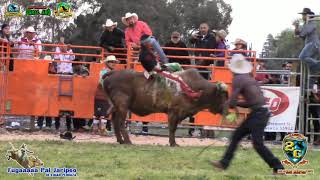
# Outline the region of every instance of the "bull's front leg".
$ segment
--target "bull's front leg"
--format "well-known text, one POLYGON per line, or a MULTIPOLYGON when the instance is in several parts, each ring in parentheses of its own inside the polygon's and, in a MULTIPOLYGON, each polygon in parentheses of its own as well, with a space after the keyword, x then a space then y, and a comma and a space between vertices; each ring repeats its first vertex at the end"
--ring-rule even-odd
POLYGON ((173 147, 178 146, 178 145, 175 140, 175 134, 177 127, 179 121, 178 120, 175 116, 176 115, 169 114, 169 120, 168 118, 169 124, 169 143, 171 147, 173 147))

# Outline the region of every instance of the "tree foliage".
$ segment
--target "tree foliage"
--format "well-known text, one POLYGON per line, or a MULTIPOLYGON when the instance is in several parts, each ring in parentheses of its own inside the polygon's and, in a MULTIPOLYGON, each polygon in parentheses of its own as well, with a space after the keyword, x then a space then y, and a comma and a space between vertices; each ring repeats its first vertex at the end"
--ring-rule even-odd
POLYGON ((102 26, 105 22, 107 18, 111 18, 114 21, 118 21, 118 26, 122 29, 126 28, 121 21, 121 17, 125 15, 126 12, 136 12, 138 15, 140 20, 147 22, 153 31, 154 35, 163 43, 168 40, 172 31, 179 31, 186 37, 190 32, 198 27, 201 22, 208 22, 211 27, 215 29, 226 29, 231 24, 232 19, 230 14, 232 10, 231 6, 227 4, 222 0, 204 0, 192 1, 174 0, 170 1, 164 0, 153 1, 147 0, 138 0, 134 1, 122 0, 111 0, 105 1, 101 0, 97 0, 97 9, 99 9, 96 13, 84 15, 80 15, 75 19, 74 24, 69 26, 64 32, 68 40, 74 44, 80 44, 97 45, 99 37, 103 30, 102 26))

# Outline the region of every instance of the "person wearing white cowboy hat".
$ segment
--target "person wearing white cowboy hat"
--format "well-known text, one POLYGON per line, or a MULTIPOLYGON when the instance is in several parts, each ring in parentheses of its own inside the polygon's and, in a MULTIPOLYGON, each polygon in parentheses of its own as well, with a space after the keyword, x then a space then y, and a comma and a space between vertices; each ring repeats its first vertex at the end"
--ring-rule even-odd
POLYGON ((105 66, 104 69, 103 68, 100 72, 100 78, 99 80, 101 84, 103 82, 103 78, 102 77, 106 74, 113 70, 114 70, 115 66, 115 65, 119 63, 119 59, 118 61, 117 58, 113 55, 109 55, 111 56, 107 56, 103 62, 105 66))
POLYGON ((119 53, 123 53, 122 51, 118 50, 116 52, 115 48, 124 48, 123 39, 124 41, 125 37, 124 31, 117 27, 117 22, 113 22, 111 19, 107 19, 105 24, 102 26, 105 27, 104 31, 101 36, 99 45, 104 48, 107 52, 119 53))
POLYGON ((23 35, 24 33, 24 37, 21 38, 19 42, 18 40, 18 47, 19 54, 17 57, 17 58, 22 59, 33 59, 37 58, 35 56, 37 53, 42 51, 41 41, 40 40, 36 38, 36 33, 35 29, 31 26, 28 27, 28 28, 24 30, 23 35), (20 49, 22 50, 19 50, 20 49))
POLYGON ((226 170, 229 166, 234 156, 236 149, 242 138, 250 134, 251 134, 253 146, 263 160, 273 169, 273 173, 277 175, 278 170, 285 169, 281 163, 278 158, 274 156, 270 150, 264 145, 263 140, 264 130, 268 123, 270 116, 269 110, 265 107, 265 99, 262 91, 259 85, 253 77, 249 74, 252 70, 252 64, 246 60, 243 55, 239 54, 233 55, 230 63, 229 68, 234 74, 232 82, 232 93, 229 100, 226 102, 225 106, 231 108, 235 108, 238 106, 251 109, 250 113, 247 117, 242 123, 235 131, 232 136, 231 141, 221 160, 217 161, 210 161, 210 164, 216 168, 222 170, 226 170), (238 96, 242 95, 245 101, 238 101, 238 96))
POLYGON ((152 32, 149 26, 145 22, 141 21, 139 21, 138 16, 136 13, 133 13, 127 12, 123 18, 122 16, 122 21, 127 27, 125 30, 125 36, 126 46, 129 47, 129 46, 134 47, 134 48, 139 46, 140 44, 140 40, 141 36, 145 34, 148 35, 152 36, 152 32))
MULTIPOLYGON (((226 43, 226 39, 225 39, 227 35, 227 34, 224 30, 220 30, 216 32, 216 39, 217 45, 217 49, 228 49, 226 43)), ((215 56, 218 57, 223 57, 225 56, 225 52, 223 51, 219 51, 215 53, 215 56)), ((224 66, 224 61, 217 61, 217 66, 224 66)))
POLYGON ((117 26, 117 22, 113 22, 111 19, 107 19, 105 25, 104 23, 103 27, 108 27, 117 26))
POLYGON ((114 55, 110 55, 105 58, 106 59, 101 62, 105 64, 104 68, 100 71, 99 79, 99 83, 95 93, 94 102, 94 115, 92 127, 93 131, 101 130, 100 131, 101 133, 105 133, 105 126, 107 129, 107 131, 111 131, 111 121, 106 119, 108 115, 111 111, 113 107, 112 102, 111 104, 110 99, 106 98, 106 96, 104 92, 104 80, 111 71, 115 70, 115 65, 119 62, 114 55))

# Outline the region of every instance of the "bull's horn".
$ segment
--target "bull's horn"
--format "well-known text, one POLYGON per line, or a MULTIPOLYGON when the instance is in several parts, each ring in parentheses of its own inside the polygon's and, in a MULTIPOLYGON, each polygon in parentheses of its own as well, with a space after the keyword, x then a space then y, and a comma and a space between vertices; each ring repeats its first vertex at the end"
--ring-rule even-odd
POLYGON ((217 82, 216 85, 219 89, 226 91, 228 90, 228 85, 222 82, 217 82))

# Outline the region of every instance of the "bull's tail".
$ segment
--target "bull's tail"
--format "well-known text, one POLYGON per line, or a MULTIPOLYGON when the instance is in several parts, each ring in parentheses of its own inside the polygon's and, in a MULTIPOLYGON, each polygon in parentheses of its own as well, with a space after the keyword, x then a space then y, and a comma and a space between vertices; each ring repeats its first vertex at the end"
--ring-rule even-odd
POLYGON ((106 87, 102 86, 106 99, 106 100, 108 104, 108 108, 106 113, 106 117, 110 115, 114 110, 114 105, 111 98, 110 97, 110 96, 107 90, 106 91, 106 87))

